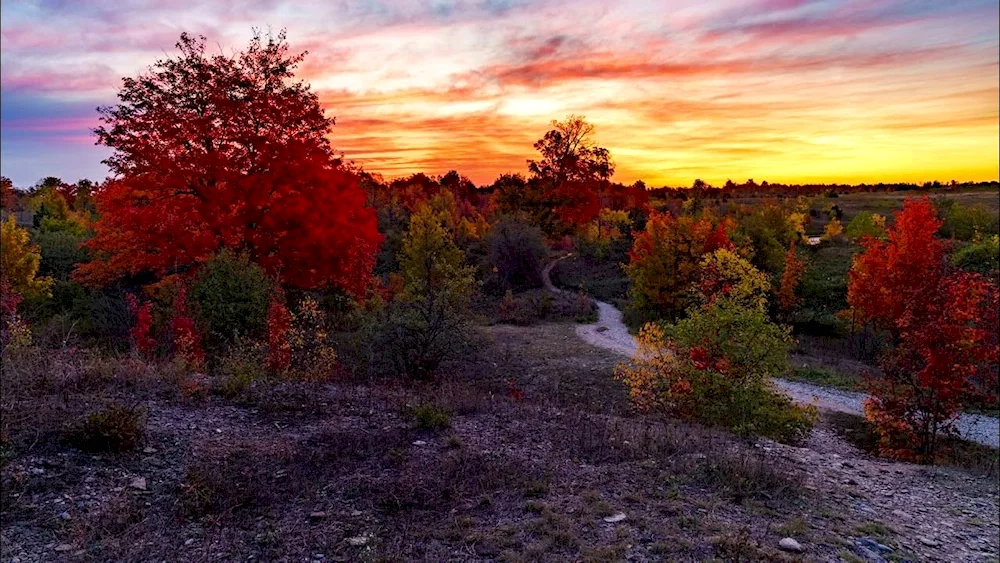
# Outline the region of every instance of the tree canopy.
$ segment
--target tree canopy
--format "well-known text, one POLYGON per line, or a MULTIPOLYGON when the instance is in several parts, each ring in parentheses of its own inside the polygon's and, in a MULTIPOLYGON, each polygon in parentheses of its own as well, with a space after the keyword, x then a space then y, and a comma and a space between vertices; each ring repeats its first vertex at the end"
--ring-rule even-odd
POLYGON ((99 217, 90 246, 98 255, 94 261, 79 268, 76 276, 95 286, 132 276, 162 276, 195 268, 224 248, 244 253, 285 284, 310 289, 336 288, 360 292, 373 266, 375 253, 381 241, 374 211, 365 207, 365 196, 354 173, 339 162, 327 138, 335 121, 325 115, 316 96, 302 81, 294 81, 294 70, 305 54, 291 54, 283 32, 274 37, 256 34, 246 49, 231 56, 206 53, 205 39, 183 34, 177 44, 180 54, 157 61, 144 75, 124 79, 117 106, 100 108, 103 124, 95 130, 99 143, 114 150, 105 162, 115 176, 96 196, 99 217))

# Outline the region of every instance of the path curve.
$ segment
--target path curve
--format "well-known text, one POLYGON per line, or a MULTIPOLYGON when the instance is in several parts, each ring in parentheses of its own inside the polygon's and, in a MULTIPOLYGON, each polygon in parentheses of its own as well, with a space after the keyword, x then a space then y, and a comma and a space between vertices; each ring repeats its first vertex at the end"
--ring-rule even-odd
MULTIPOLYGON (((598 322, 577 326, 576 334, 589 344, 609 350, 624 356, 632 357, 639 347, 622 319, 622 312, 612 305, 595 299, 599 311, 598 322)), ((811 404, 823 409, 858 415, 863 415, 863 403, 868 394, 836 389, 805 383, 776 378, 772 380, 777 388, 797 402, 804 404, 811 404)), ((1000 419, 990 416, 974 414, 961 414, 956 424, 960 436, 968 440, 996 448, 1000 447, 1000 419)), ((545 287, 556 294, 567 291, 556 287, 550 280, 551 271, 559 261, 571 257, 572 253, 550 261, 544 268, 541 275, 545 287)))
MULTIPOLYGON (((631 335, 622 319, 622 312, 612 305, 595 299, 598 310, 598 320, 594 323, 577 325, 576 334, 589 344, 602 348, 608 349, 622 355, 631 357, 638 350, 636 339, 631 335)), ((551 271, 558 262, 574 255, 570 253, 549 262, 544 268, 542 274, 543 283, 547 289, 555 293, 566 293, 566 291, 556 287, 551 281, 550 277, 551 271)))

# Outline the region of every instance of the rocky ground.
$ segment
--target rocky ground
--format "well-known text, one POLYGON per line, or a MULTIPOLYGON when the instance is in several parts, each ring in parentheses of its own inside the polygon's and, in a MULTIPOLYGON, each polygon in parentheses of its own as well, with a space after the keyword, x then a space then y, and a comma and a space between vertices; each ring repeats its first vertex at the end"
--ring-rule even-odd
POLYGON ((630 415, 623 391, 610 374, 620 357, 580 341, 572 324, 488 328, 490 341, 473 359, 448 366, 442 385, 424 388, 381 382, 343 381, 302 386, 269 383, 242 397, 190 399, 155 396, 145 401, 150 414, 145 442, 132 454, 88 454, 46 435, 14 454, 3 470, 3 561, 184 561, 384 561, 409 560, 510 561, 890 561, 997 561, 999 539, 996 474, 886 462, 856 451, 825 421, 808 442, 796 447, 767 442, 749 443, 700 427, 630 415), (413 414, 427 405, 448 414, 444 423, 413 414))

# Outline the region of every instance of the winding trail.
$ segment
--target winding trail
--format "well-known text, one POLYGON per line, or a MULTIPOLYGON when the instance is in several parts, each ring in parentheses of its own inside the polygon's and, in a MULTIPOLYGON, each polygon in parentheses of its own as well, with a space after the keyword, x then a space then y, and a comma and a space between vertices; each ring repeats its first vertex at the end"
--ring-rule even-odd
MULTIPOLYGON (((579 337, 591 345, 610 350, 621 355, 631 357, 638 349, 637 343, 622 320, 622 312, 609 303, 595 300, 598 308, 598 322, 577 326, 576 332, 579 337)), ((865 393, 840 390, 807 383, 774 378, 773 381, 777 388, 797 402, 804 404, 811 404, 823 409, 859 415, 863 415, 863 402, 868 397, 865 393)), ((956 424, 960 436, 965 439, 996 448, 1000 448, 1000 419, 986 415, 972 414, 961 414, 956 424)), ((551 271, 559 261, 573 256, 569 254, 551 261, 545 266, 542 273, 543 283, 548 290, 557 293, 566 291, 555 286, 550 279, 551 271)))

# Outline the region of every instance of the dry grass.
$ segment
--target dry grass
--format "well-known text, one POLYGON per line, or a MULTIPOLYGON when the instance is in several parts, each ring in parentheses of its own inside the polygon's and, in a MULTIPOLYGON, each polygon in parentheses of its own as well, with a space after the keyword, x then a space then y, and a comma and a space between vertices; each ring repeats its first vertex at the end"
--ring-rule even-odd
MULTIPOLYGON (((803 470, 720 431, 630 414, 623 390, 610 377, 617 358, 578 342, 571 324, 489 328, 492 341, 467 361, 447 363, 440 385, 405 385, 391 381, 293 382, 260 378, 232 394, 218 394, 214 377, 203 380, 207 392, 195 399, 176 391, 185 377, 163 368, 141 367, 127 359, 88 359, 58 378, 33 372, 68 360, 50 357, 4 369, 4 421, 12 420, 9 463, 3 471, 4 552, 26 559, 59 559, 52 546, 70 544, 80 560, 303 560, 322 552, 326 560, 490 560, 523 561, 780 560, 773 548, 791 513, 830 501, 799 486, 803 470), (131 452, 85 454, 57 439, 68 422, 122 398, 143 406, 150 413, 142 448, 131 452), (31 425, 54 429, 33 444, 31 425), (607 523, 603 518, 621 512, 628 515, 623 522, 607 523), (136 476, 145 479, 145 489, 131 486, 136 476), (7 374, 25 378, 23 391, 7 374), (511 378, 524 395, 511 395, 511 378)), ((831 559, 843 546, 812 545, 810 555, 831 559)), ((861 522, 841 521, 848 529, 861 522)))

